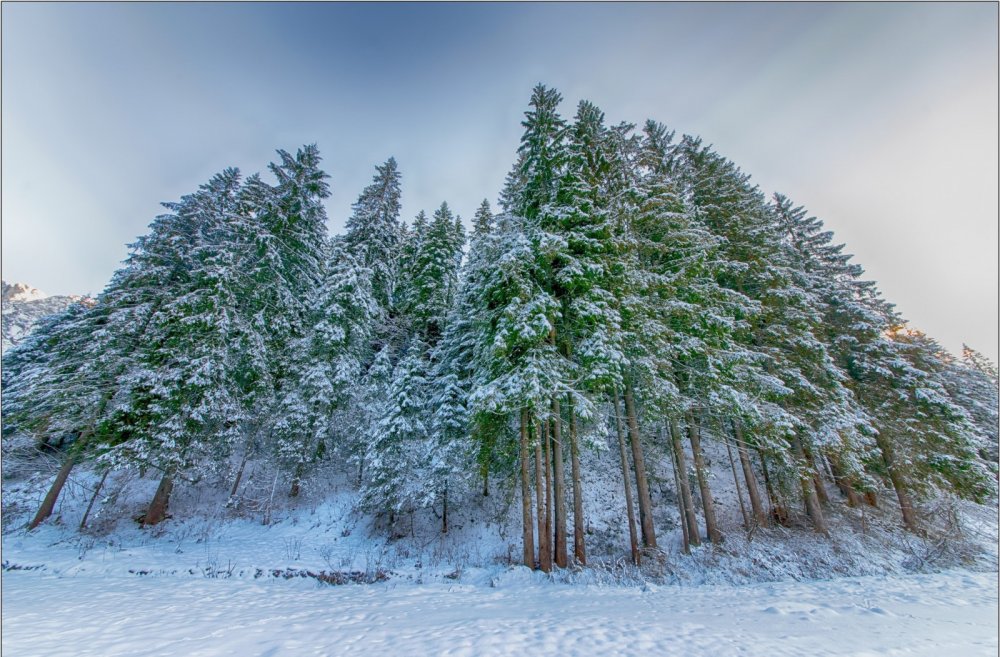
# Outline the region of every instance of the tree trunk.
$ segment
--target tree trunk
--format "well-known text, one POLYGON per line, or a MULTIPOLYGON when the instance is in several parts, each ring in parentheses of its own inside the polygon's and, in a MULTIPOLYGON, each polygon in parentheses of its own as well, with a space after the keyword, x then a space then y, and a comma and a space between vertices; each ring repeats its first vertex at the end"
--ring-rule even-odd
POLYGON ((640 523, 643 542, 646 547, 653 548, 657 547, 652 511, 651 499, 639 432, 632 385, 630 381, 626 383, 625 402, 627 421, 631 444, 633 460, 636 477, 640 523))
POLYGON ((545 496, 547 479, 546 475, 547 465, 544 458, 543 444, 547 441, 547 435, 542 432, 543 424, 537 421, 536 426, 537 441, 535 445, 535 486, 539 565, 542 571, 551 572, 550 536, 546 524, 546 516, 547 512, 545 496))
POLYGON ((762 506, 756 479, 752 468, 740 421, 736 418, 733 422, 734 433, 737 443, 737 451, 743 472, 754 517, 758 525, 766 528, 769 524, 768 517, 762 506))
POLYGON ((701 543, 700 534, 694 509, 693 499, 691 493, 687 470, 686 460, 681 440, 681 434, 676 419, 670 418, 670 427, 672 446, 675 457, 681 496, 685 514, 682 520, 686 523, 689 543, 698 547, 701 543))
POLYGON ((687 520, 687 514, 682 493, 680 487, 680 480, 675 452, 671 448, 671 458, 673 474, 675 482, 675 489, 679 512, 680 525, 682 530, 683 548, 685 554, 690 554, 691 538, 687 520))
POLYGON ((823 515, 818 497, 813 487, 812 469, 808 463, 800 437, 796 432, 792 438, 793 447, 799 469, 799 477, 807 512, 812 520, 815 531, 825 535, 830 535, 823 515), (806 469, 806 473, 801 472, 806 469))
POLYGON ((896 466, 895 457, 891 443, 887 437, 880 433, 876 437, 876 443, 880 450, 889 475, 890 480, 897 495, 905 528, 914 533, 919 533, 920 529, 913 505, 906 488, 904 479, 896 466))
POLYGON ((529 473, 528 430, 527 410, 522 409, 520 416, 520 462, 521 484, 523 544, 523 564, 530 568, 534 569, 534 549, 530 478, 529 473))
POLYGON ((635 519, 635 514, 629 472, 629 466, 626 449, 620 407, 620 402, 616 389, 613 394, 616 427, 622 470, 631 552, 632 560, 635 565, 640 565, 640 554, 635 519))
POLYGON ((169 472, 164 474, 153 498, 143 520, 143 524, 149 526, 155 525, 161 522, 166 518, 170 495, 173 487, 172 475, 169 472))
POLYGON ((564 477, 561 409, 558 398, 552 400, 553 417, 553 463, 554 467, 553 478, 554 497, 555 507, 554 511, 555 533, 555 550, 554 559, 557 566, 564 569, 568 566, 566 513, 564 487, 564 477))
POLYGON ((489 472, 489 468, 488 464, 482 466, 481 471, 483 479, 483 488, 482 495, 485 497, 489 496, 489 477, 488 479, 489 472))
POLYGON ((443 494, 443 501, 442 524, 442 533, 447 535, 448 531, 448 485, 446 481, 445 484, 443 494))
POLYGON ((103 473, 102 477, 95 488, 78 528, 81 530, 85 529, 89 515, 110 472, 110 468, 103 473))
POLYGON ((33 519, 28 525, 28 530, 32 530, 51 515, 54 509, 55 504, 64 486, 75 463, 77 450, 71 447, 54 481, 50 487, 41 505, 33 519))
POLYGON ((546 562, 547 572, 551 571, 553 559, 554 544, 553 529, 553 488, 552 463, 553 445, 550 428, 550 422, 547 418, 543 423, 544 445, 543 455, 544 463, 545 493, 545 503, 544 516, 546 541, 546 562))
POLYGON ((249 450, 247 450, 244 454, 237 472, 232 489, 231 487, 230 499, 235 498, 239 488, 246 464, 248 460, 249 450))
POLYGON ((702 499, 708 537, 714 545, 722 542, 722 535, 719 529, 715 513, 714 503, 704 464, 700 443, 700 431, 696 415, 690 410, 687 415, 689 439, 692 449, 692 454, 702 499))
POLYGON ((574 526, 574 559, 581 565, 586 565, 585 533, 582 486, 580 469, 579 450, 576 417, 571 398, 567 398, 568 411, 570 418, 570 436, 571 474, 573 489, 574 526))
POLYGON ((726 445, 736 488, 738 502, 744 522, 744 527, 749 531, 752 526, 751 519, 744 503, 742 490, 740 484, 730 443, 727 439, 726 445))

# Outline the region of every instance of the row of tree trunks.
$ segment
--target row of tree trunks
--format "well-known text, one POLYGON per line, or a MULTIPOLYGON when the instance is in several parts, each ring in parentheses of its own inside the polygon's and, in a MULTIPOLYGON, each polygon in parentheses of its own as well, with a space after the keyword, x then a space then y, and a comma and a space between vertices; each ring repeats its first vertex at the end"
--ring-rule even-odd
POLYGON ((720 544, 722 540, 722 535, 717 522, 714 505, 714 501, 708 481, 702 452, 700 444, 700 427, 694 411, 688 411, 687 415, 689 440, 691 445, 693 458, 704 510, 707 534, 713 544, 720 544))
POLYGON ((640 565, 641 560, 636 527, 634 506, 629 471, 629 466, 625 443, 624 433, 620 407, 620 400, 616 389, 613 394, 616 429, 621 463, 627 515, 631 554, 633 564, 640 565))
MULTIPOLYGON (((519 450, 522 508, 522 534, 523 562, 532 569, 536 565, 545 572, 550 572, 554 561, 557 567, 564 568, 568 566, 567 523, 565 504, 565 476, 563 458, 563 424, 559 399, 552 399, 552 419, 541 422, 532 420, 527 409, 521 410, 519 450), (534 443, 534 494, 537 510, 532 515, 530 449, 534 443), (537 529, 538 558, 536 563, 534 535, 537 529)), ((566 406, 570 416, 569 434, 574 511, 574 560, 581 565, 586 565, 585 538, 585 525, 582 501, 582 490, 576 421, 571 402, 566 406)))
POLYGON ((640 526, 644 546, 648 548, 657 548, 652 512, 652 506, 643 453, 640 440, 632 382, 627 380, 624 394, 628 429, 630 439, 637 486, 640 526))
MULTIPOLYGON (((825 464, 830 476, 844 493, 852 507, 862 503, 862 498, 841 473, 835 458, 813 452, 804 445, 799 435, 792 438, 793 455, 799 465, 801 489, 807 512, 817 532, 829 536, 829 530, 821 507, 830 504, 820 463, 825 464)), ((771 517, 765 510, 749 454, 749 447, 738 419, 733 419, 732 430, 750 505, 747 509, 731 446, 727 440, 727 450, 745 526, 769 526, 771 517)), ((627 384, 624 394, 626 417, 632 450, 638 496, 638 511, 643 543, 647 547, 655 547, 655 531, 652 525, 651 501, 639 436, 633 389, 627 384)), ((687 468, 676 420, 670 422, 674 474, 685 546, 700 544, 700 535, 687 476, 687 468)), ((719 528, 701 446, 699 422, 695 412, 687 413, 687 429, 705 514, 706 532, 712 542, 718 544, 723 538, 719 528)), ((619 395, 615 392, 613 397, 616 426, 625 492, 632 559, 635 564, 640 561, 635 525, 635 508, 628 472, 629 466, 626 450, 619 395)), ((918 531, 912 504, 892 459, 891 447, 883 438, 878 442, 903 511, 904 523, 910 531, 918 531)), ((575 536, 583 537, 582 506, 576 493, 579 489, 578 450, 575 417, 570 406, 571 417, 570 436, 574 486, 575 536)), ((761 465, 773 514, 782 513, 781 522, 788 514, 777 503, 765 460, 761 454, 761 465)), ((575 543, 575 554, 578 562, 585 563, 585 555, 581 556, 580 543, 575 543)), ((874 495, 866 495, 865 502, 874 503, 874 495)), ((554 433, 559 436, 561 419, 554 428, 554 433)), ((553 409, 558 413, 558 402, 554 400, 553 409)))
POLYGON ((695 512, 687 471, 686 459, 681 440, 681 433, 676 419, 670 418, 670 431, 673 450, 675 457, 680 489, 681 504, 684 514, 682 520, 687 526, 688 540, 691 545, 697 546, 701 545, 700 533, 695 512))

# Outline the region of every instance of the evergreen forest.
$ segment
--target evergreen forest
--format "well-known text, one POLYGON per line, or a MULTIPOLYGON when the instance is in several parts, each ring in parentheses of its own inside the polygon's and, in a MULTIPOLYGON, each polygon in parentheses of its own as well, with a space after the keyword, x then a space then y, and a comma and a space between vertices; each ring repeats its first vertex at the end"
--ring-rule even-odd
POLYGON ((970 347, 957 356, 906 322, 820 220, 780 193, 767 197, 738 166, 694 136, 679 136, 659 122, 609 124, 596 104, 582 100, 572 117, 559 115, 560 93, 540 84, 532 91, 515 160, 495 204, 485 200, 467 223, 445 203, 411 218, 399 216, 405 174, 390 156, 358 196, 342 235, 329 235, 324 204, 332 189, 316 145, 279 152, 264 176, 226 168, 186 196, 166 204, 93 304, 76 304, 46 319, 3 359, 3 441, 25 440, 60 461, 58 474, 38 479, 40 503, 29 528, 49 520, 74 468, 89 468, 102 477, 129 468, 160 482, 139 522, 152 527, 171 517, 170 495, 179 487, 211 486, 236 499, 249 464, 265 461, 274 467, 276 494, 294 498, 321 487, 331 467, 351 474, 360 510, 384 519, 387 527, 408 514, 430 513, 447 533, 449 512, 469 498, 507 487, 520 514, 520 563, 545 571, 587 564, 586 452, 605 440, 612 446, 615 479, 625 494, 628 544, 620 546, 636 565, 658 548, 650 454, 666 455, 685 547, 724 542, 704 455, 710 447, 726 455, 746 528, 784 526, 829 536, 828 516, 840 506, 892 508, 901 530, 920 536, 933 521, 930 501, 946 496, 986 503, 996 499, 998 470, 998 385, 996 365, 970 347))

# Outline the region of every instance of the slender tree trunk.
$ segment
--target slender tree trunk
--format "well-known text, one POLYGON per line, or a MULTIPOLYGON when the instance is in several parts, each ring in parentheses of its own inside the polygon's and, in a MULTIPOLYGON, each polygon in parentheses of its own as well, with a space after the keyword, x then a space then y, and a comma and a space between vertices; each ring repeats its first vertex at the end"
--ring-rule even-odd
POLYGON ((758 454, 760 461, 763 474, 770 507, 770 516, 780 525, 786 525, 788 520, 788 512, 784 507, 778 503, 780 501, 775 490, 766 464, 766 460, 762 451, 758 449, 758 454))
POLYGON ((234 483, 231 489, 230 498, 231 499, 235 498, 239 488, 246 464, 248 460, 249 450, 247 450, 243 456, 235 478, 234 483))
POLYGON ((442 530, 443 535, 448 533, 448 484, 446 480, 444 487, 443 496, 442 530))
POLYGON ((920 528, 911 499, 906 489, 905 482, 896 465, 895 457, 891 443, 884 434, 879 433, 876 437, 876 443, 880 450, 889 475, 890 480, 897 495, 904 524, 907 530, 914 533, 918 533, 920 528))
POLYGON ((676 463, 677 472, 684 512, 682 520, 686 523, 689 543, 697 547, 701 544, 700 533, 698 526, 688 477, 686 460, 681 439, 681 433, 676 419, 670 418, 670 424, 671 440, 676 463))
POLYGON ((163 476, 143 520, 143 524, 147 526, 152 526, 161 522, 166 518, 170 495, 173 487, 172 472, 167 472, 163 476))
POLYGON ((731 446, 728 440, 726 440, 726 445, 736 488, 738 502, 744 522, 744 527, 749 531, 752 526, 751 519, 744 503, 742 490, 740 484, 739 477, 736 469, 735 462, 732 452, 731 446))
POLYGON ((627 380, 625 390, 625 402, 627 421, 630 438, 637 485, 639 515, 643 541, 645 546, 651 548, 657 547, 652 511, 651 497, 648 482, 639 432, 632 383, 627 380))
POLYGON ((571 464, 571 475, 573 487, 574 527, 574 559, 581 565, 586 565, 585 532, 585 523, 583 505, 582 483, 581 479, 577 425, 572 399, 568 397, 567 402, 568 411, 570 418, 570 442, 571 464))
POLYGON ((640 565, 640 554, 635 519, 635 514, 629 472, 629 466, 625 443, 623 426, 620 409, 620 400, 616 389, 613 394, 616 429, 619 447, 625 495, 630 544, 632 560, 635 565, 640 565))
POLYGON ((97 499, 110 472, 110 468, 104 472, 93 493, 80 523, 79 528, 81 530, 85 529, 89 515, 97 499))
POLYGON ((568 564, 567 543, 567 532, 565 498, 564 484, 565 478, 563 463, 562 422, 560 405, 558 398, 553 398, 552 405, 554 418, 553 433, 554 494, 555 548, 554 561, 559 568, 566 568, 568 564))
POLYGON ((546 524, 546 502, 545 498, 547 478, 543 470, 548 468, 544 458, 543 444, 547 441, 547 436, 542 432, 542 422, 536 422, 536 428, 537 440, 535 444, 535 485, 539 565, 544 572, 551 572, 550 536, 546 524))
POLYGON ((798 465, 800 470, 799 477, 807 512, 812 520, 815 531, 825 535, 829 534, 825 519, 823 515, 818 496, 813 487, 813 479, 811 475, 812 470, 807 461, 802 443, 799 434, 795 433, 792 438, 793 447, 798 465), (807 470, 808 474, 801 473, 803 469, 807 470))
POLYGON ((481 471, 483 479, 483 489, 482 494, 485 498, 489 496, 489 468, 488 464, 482 465, 481 471))
POLYGON ((692 455, 701 494, 705 514, 706 528, 709 538, 714 545, 722 542, 722 535, 718 527, 714 506, 714 502, 707 476, 700 444, 700 430, 695 412, 689 411, 687 415, 688 423, 689 440, 692 448, 692 455))
POLYGON ((51 515, 54 509, 55 504, 71 472, 76 460, 76 454, 78 450, 71 447, 69 452, 66 457, 35 516, 28 525, 28 530, 32 530, 51 515))
POLYGON ((553 489, 552 462, 553 446, 550 422, 547 418, 543 424, 544 443, 543 448, 545 491, 545 507, 544 511, 546 543, 546 560, 547 572, 551 571, 552 567, 554 546, 553 525, 553 489))
POLYGON ((520 416, 520 460, 523 533, 523 564, 530 568, 534 569, 534 553, 533 530, 530 478, 529 470, 528 433, 528 411, 522 408, 520 416))
POLYGON ((671 458, 673 474, 675 482, 675 489, 679 512, 680 525, 682 530, 683 548, 685 554, 690 554, 691 538, 687 520, 687 513, 684 502, 683 496, 681 492, 676 453, 671 448, 671 458))
POLYGON ((756 479, 753 472, 746 444, 744 440, 741 423, 738 419, 733 419, 733 429, 737 444, 737 450, 748 492, 754 517, 759 526, 764 527, 769 525, 768 517, 762 506, 756 479))

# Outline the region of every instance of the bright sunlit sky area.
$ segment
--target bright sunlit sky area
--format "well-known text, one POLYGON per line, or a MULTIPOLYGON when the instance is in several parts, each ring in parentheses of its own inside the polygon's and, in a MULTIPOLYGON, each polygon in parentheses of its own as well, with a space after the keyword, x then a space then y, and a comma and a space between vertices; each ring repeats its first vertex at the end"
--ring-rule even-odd
POLYGON ((317 142, 334 192, 327 205, 331 232, 341 232, 355 198, 372 177, 374 166, 395 155, 403 175, 403 219, 446 201, 467 220, 484 197, 494 203, 514 158, 532 86, 541 81, 564 94, 563 115, 571 119, 578 100, 589 99, 605 111, 609 123, 657 119, 679 133, 697 134, 748 173, 766 195, 779 190, 825 222, 907 319, 957 353, 964 342, 998 359, 998 8, 995 3, 699 4, 145 4, 2 4, 2 275, 52 294, 98 293, 165 202, 190 192, 226 165, 262 172, 277 150, 317 142))

